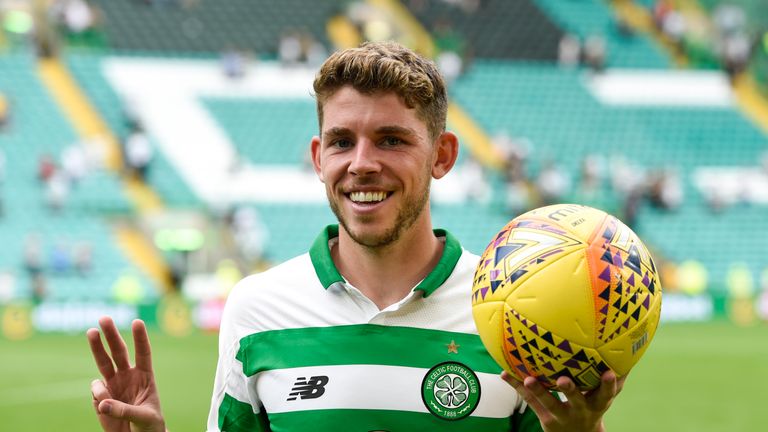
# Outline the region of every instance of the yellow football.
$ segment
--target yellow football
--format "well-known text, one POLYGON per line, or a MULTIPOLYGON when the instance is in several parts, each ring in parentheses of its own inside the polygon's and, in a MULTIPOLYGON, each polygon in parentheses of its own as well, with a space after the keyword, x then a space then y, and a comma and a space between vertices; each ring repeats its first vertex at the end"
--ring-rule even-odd
POLYGON ((560 376, 570 377, 581 390, 599 386, 601 374, 611 368, 619 377, 627 374, 645 352, 657 329, 661 308, 662 291, 657 270, 650 253, 632 230, 616 218, 600 210, 580 205, 560 204, 535 209, 512 220, 493 238, 483 254, 476 270, 472 292, 473 315, 480 336, 487 350, 500 366, 519 379, 529 376, 535 377, 548 388, 552 388, 560 376))

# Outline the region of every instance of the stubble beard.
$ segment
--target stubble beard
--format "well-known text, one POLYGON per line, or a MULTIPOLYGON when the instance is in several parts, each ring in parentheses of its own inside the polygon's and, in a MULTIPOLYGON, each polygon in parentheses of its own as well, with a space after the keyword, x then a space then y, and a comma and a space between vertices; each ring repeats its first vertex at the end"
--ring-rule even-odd
MULTIPOLYGON (((428 204, 430 188, 430 184, 428 180, 422 193, 418 193, 404 201, 401 208, 398 210, 396 218, 393 225, 380 234, 374 236, 368 235, 364 235, 351 229, 341 210, 338 202, 332 199, 330 191, 327 191, 328 198, 331 209, 342 227, 354 242, 369 249, 375 249, 384 247, 393 244, 399 240, 404 232, 410 228, 419 218, 428 204)), ((360 221, 365 224, 367 218, 364 218, 360 221)))

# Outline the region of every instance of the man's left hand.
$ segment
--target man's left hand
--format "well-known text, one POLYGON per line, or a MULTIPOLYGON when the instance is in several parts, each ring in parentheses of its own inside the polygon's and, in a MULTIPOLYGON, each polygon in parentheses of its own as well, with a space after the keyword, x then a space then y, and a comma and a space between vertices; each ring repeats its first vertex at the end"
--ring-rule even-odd
POLYGON ((528 376, 522 382, 506 372, 502 372, 501 377, 507 382, 514 387, 538 417, 545 432, 601 432, 605 430, 602 420, 605 413, 624 385, 626 375, 618 379, 613 371, 606 371, 601 378, 601 386, 586 392, 580 392, 572 380, 566 377, 560 377, 557 381, 557 390, 566 395, 567 401, 561 401, 533 377, 528 376))

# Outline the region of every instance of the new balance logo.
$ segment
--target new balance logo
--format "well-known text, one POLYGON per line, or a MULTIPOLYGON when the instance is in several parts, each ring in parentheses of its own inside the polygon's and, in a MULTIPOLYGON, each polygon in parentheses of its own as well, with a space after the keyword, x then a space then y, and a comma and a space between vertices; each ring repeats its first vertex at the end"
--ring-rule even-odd
POLYGON ((315 399, 321 397, 325 391, 325 386, 330 379, 326 376, 313 376, 308 379, 305 377, 299 377, 293 387, 287 401, 292 401, 298 398, 303 399, 315 399))

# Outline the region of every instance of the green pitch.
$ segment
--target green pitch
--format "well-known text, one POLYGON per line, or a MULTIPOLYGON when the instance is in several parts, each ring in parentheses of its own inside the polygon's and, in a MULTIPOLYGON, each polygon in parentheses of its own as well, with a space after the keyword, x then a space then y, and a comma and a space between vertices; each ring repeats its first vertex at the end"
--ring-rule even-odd
MULTIPOLYGON (((647 353, 629 377, 625 389, 615 403, 606 420, 608 430, 625 432, 672 431, 679 432, 754 431, 763 423, 768 378, 768 324, 742 328, 725 322, 715 322, 704 324, 668 324, 662 326, 647 353)), ((23 431, 57 430, 68 431, 99 431, 90 403, 89 382, 97 376, 84 335, 38 335, 26 341, 14 343, 0 338, 0 415, 2 430, 23 431)), ((180 432, 204 430, 216 360, 216 335, 198 334, 184 338, 174 338, 153 332, 151 336, 155 355, 155 367, 164 410, 170 430, 180 432)))

